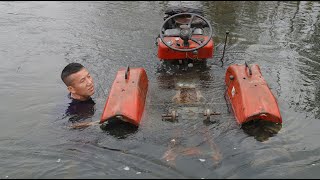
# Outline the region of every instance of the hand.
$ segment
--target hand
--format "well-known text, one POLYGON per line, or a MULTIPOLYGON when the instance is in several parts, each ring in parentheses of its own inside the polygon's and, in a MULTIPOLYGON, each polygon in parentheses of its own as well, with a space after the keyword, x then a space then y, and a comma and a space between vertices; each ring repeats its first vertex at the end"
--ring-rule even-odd
POLYGON ((92 125, 96 125, 99 124, 100 121, 94 121, 92 122, 82 122, 74 124, 70 127, 73 129, 81 129, 86 128, 92 125))

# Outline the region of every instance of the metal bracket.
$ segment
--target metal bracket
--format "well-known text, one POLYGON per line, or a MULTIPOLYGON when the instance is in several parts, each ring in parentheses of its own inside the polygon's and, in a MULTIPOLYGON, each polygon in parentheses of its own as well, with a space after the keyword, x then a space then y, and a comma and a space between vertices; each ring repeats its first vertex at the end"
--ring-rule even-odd
POLYGON ((204 115, 206 118, 206 120, 210 120, 210 116, 213 115, 221 115, 221 113, 217 112, 211 112, 211 110, 209 109, 205 109, 203 115, 204 113, 204 115))
POLYGON ((129 65, 128 65, 126 69, 125 75, 125 79, 128 79, 129 71, 130 70, 129 65))
POLYGON ((245 65, 249 70, 249 74, 252 75, 252 71, 250 66, 248 65, 246 61, 245 60, 245 65))
POLYGON ((176 121, 178 116, 178 113, 174 110, 172 110, 171 113, 166 114, 162 114, 162 120, 176 121))

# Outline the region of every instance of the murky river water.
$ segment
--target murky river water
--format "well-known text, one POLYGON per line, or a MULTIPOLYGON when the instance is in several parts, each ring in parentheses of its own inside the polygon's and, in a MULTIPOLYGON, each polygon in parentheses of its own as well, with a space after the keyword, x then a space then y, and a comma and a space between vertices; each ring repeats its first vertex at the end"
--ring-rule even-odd
POLYGON ((319 177, 320 147, 320 90, 319 72, 320 68, 319 52, 320 44, 319 16, 320 2, 185 2, 56 2, 13 2, 0 2, 0 94, 2 99, 0 109, 1 124, 0 129, 0 178, 7 178, 315 178, 319 177), (93 98, 96 103, 96 110, 91 120, 99 121, 109 90, 119 67, 142 67, 146 69, 149 80, 149 88, 144 117, 138 130, 124 130, 118 127, 105 131, 98 126, 93 126, 80 130, 69 129, 68 119, 64 115, 69 102, 66 89, 60 78, 61 70, 70 62, 80 62, 92 73, 96 86, 96 92, 93 98), (163 20, 164 10, 170 5, 178 5, 203 9, 205 16, 211 23, 214 29, 215 53, 214 58, 208 60, 205 67, 193 67, 187 72, 168 69, 161 71, 162 65, 157 56, 156 38, 163 20), (228 112, 226 103, 223 97, 225 72, 228 65, 236 63, 242 64, 245 62, 259 64, 263 75, 277 99, 283 120, 283 124, 273 136, 260 129, 241 129, 237 124, 233 115, 228 112), (173 101, 178 83, 190 83, 203 95, 203 103, 180 106, 176 105, 173 101), (171 108, 179 113, 179 122, 161 121, 161 115, 171 108), (214 123, 205 123, 203 112, 207 108, 217 111, 222 115, 212 117, 214 123), (220 61, 222 53, 226 31, 230 31, 223 68, 220 61))

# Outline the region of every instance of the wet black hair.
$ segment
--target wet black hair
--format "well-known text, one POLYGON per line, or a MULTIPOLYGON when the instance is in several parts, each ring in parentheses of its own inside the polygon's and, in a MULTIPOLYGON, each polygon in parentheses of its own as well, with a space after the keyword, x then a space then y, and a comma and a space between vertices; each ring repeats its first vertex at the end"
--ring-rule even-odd
POLYGON ((72 85, 70 84, 72 83, 70 79, 67 78, 72 74, 79 72, 83 67, 84 69, 84 66, 79 63, 71 63, 69 64, 62 70, 61 77, 62 81, 66 84, 66 86, 72 85))

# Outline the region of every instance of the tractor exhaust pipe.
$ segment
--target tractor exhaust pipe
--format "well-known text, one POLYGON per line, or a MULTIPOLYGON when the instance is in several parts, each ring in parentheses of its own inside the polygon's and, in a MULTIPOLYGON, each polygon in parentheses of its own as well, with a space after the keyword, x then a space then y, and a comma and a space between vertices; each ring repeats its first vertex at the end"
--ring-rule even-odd
POLYGON ((223 65, 223 60, 225 52, 226 45, 227 39, 227 37, 229 33, 229 31, 226 31, 226 34, 224 47, 223 54, 220 60, 222 63, 221 68, 223 65))

